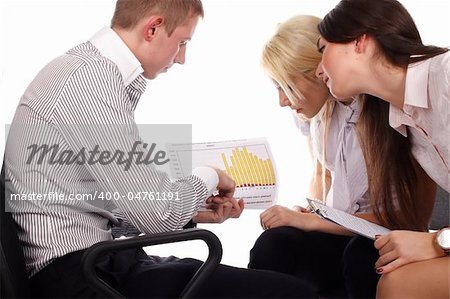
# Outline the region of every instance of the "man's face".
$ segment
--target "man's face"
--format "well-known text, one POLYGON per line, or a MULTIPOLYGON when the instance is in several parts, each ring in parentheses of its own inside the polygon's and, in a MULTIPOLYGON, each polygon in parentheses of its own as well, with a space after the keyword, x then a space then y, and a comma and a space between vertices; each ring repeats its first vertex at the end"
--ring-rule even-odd
POLYGON ((184 64, 187 43, 191 40, 199 20, 198 15, 190 18, 183 24, 176 28, 169 38, 164 26, 161 26, 154 29, 153 38, 140 53, 140 61, 144 70, 144 77, 150 80, 156 78, 159 74, 167 71, 174 63, 184 64))

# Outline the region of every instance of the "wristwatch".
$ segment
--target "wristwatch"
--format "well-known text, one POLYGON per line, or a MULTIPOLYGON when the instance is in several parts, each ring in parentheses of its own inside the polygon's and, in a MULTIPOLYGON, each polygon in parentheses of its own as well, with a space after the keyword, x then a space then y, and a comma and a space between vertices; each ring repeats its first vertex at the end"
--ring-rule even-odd
POLYGON ((441 249, 448 255, 450 255, 450 227, 446 227, 441 229, 437 232, 436 238, 436 242, 441 249))

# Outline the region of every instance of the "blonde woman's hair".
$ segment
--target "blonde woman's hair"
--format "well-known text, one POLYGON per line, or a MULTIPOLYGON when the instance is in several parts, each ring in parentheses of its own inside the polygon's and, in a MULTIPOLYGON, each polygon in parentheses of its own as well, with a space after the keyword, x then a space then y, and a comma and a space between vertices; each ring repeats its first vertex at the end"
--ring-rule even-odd
POLYGON ((290 101, 294 103, 299 100, 304 100, 303 95, 298 91, 293 82, 294 77, 303 76, 308 79, 313 80, 315 77, 314 73, 321 60, 321 55, 317 49, 317 41, 319 37, 319 33, 317 27, 321 19, 315 16, 303 15, 299 15, 291 18, 279 25, 276 32, 273 36, 266 44, 263 50, 262 59, 262 65, 268 75, 278 83, 290 101))
MULTIPOLYGON (((318 25, 321 19, 317 17, 308 15, 297 15, 278 25, 277 31, 264 47, 262 57, 262 66, 271 78, 277 82, 292 104, 306 100, 294 83, 294 79, 300 77, 307 80, 316 80, 315 71, 321 60, 321 55, 317 48, 317 43, 319 36, 318 25)), ((321 190, 316 190, 316 194, 321 194, 322 201, 325 201, 327 191, 325 162, 326 160, 326 142, 328 133, 329 119, 331 115, 330 101, 327 101, 324 107, 322 108, 317 117, 321 118, 324 124, 322 140, 323 144, 322 149, 322 155, 323 159, 322 166, 321 190)), ((310 136, 314 140, 317 136, 310 136)))

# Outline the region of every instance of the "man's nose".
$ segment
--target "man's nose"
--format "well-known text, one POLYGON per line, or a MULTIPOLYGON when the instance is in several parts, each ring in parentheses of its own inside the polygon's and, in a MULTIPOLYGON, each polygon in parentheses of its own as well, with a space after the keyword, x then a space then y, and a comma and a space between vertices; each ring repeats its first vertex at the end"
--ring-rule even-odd
POLYGON ((185 57, 186 49, 185 47, 181 47, 179 51, 175 57, 174 62, 182 65, 183 64, 185 63, 185 57))

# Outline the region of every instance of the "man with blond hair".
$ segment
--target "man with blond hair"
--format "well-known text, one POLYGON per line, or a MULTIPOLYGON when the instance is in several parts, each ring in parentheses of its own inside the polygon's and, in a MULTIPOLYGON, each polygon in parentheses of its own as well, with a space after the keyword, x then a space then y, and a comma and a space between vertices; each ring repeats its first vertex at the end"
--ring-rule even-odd
MULTIPOLYGON (((82 274, 81 258, 85 250, 96 243, 111 239, 111 225, 121 225, 115 210, 140 231, 149 234, 181 229, 189 223, 214 222, 219 223, 229 218, 238 218, 243 210, 243 203, 233 198, 235 184, 223 171, 209 167, 194 168, 192 175, 173 181, 164 173, 141 163, 128 163, 125 168, 122 160, 115 161, 110 153, 145 153, 149 151, 141 140, 134 118, 134 110, 147 85, 145 79, 152 80, 176 63, 184 64, 186 48, 204 11, 200 0, 118 0, 111 26, 102 29, 86 42, 77 46, 48 64, 37 76, 24 93, 11 126, 5 154, 6 197, 21 194, 43 194, 43 200, 29 200, 9 203, 18 227, 18 235, 23 249, 33 297, 48 298, 84 297, 91 298, 100 296, 88 286, 82 274), (133 200, 128 196, 150 190, 154 194, 176 194, 176 200, 133 200), (36 141, 61 151, 57 160, 48 147, 36 161, 27 156, 30 148, 38 149, 36 141), (45 200, 48 194, 94 195, 96 201, 70 200, 64 196, 56 201, 45 200), (114 195, 114 201, 98 200, 99 194, 109 193, 114 195), (205 202, 214 208, 207 211, 199 210, 205 202), (68 159, 71 153, 78 153, 75 160, 68 159), (90 153, 90 158, 82 157, 81 153, 90 153), (217 190, 219 195, 212 196, 217 190)), ((193 259, 161 258, 147 255, 143 249, 110 253, 100 258, 97 265, 99 274, 127 297, 177 297, 202 262, 193 259)), ((240 269, 221 265, 202 287, 199 296, 228 298, 239 297, 309 297, 311 293, 302 282, 286 275, 265 271, 240 269)))

